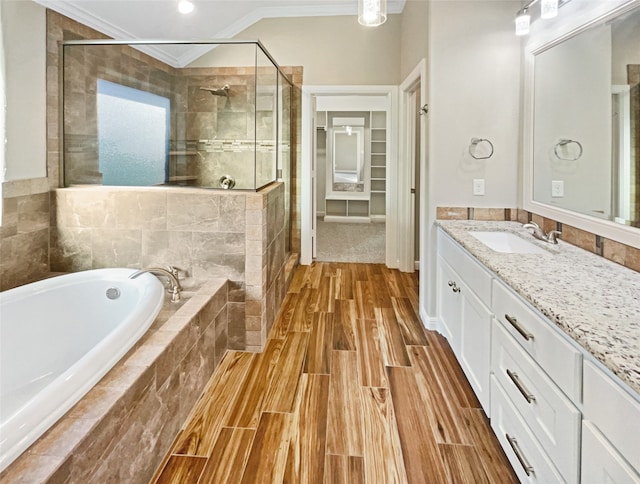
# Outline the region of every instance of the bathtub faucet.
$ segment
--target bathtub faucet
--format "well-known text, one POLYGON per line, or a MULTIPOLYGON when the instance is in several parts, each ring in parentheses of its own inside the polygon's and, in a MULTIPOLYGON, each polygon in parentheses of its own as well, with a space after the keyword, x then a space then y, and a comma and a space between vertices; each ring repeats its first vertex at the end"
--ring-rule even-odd
POLYGON ((157 276, 161 275, 167 277, 170 284, 169 290, 171 294, 171 302, 180 302, 180 293, 182 290, 178 276, 178 269, 172 266, 168 266, 167 268, 162 268, 158 267, 139 270, 129 276, 130 279, 134 279, 144 273, 151 273, 157 276))

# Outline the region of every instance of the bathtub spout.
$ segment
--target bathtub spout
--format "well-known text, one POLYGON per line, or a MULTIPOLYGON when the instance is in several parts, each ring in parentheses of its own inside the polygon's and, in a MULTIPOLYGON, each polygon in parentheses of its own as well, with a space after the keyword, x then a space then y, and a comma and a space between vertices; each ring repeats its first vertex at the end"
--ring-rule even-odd
POLYGON ((161 275, 167 277, 170 284, 169 291, 171 294, 171 302, 180 302, 180 294, 182 290, 178 277, 178 270, 172 266, 168 266, 167 269, 158 267, 139 270, 129 276, 130 279, 134 279, 144 273, 151 273, 157 276, 161 275))

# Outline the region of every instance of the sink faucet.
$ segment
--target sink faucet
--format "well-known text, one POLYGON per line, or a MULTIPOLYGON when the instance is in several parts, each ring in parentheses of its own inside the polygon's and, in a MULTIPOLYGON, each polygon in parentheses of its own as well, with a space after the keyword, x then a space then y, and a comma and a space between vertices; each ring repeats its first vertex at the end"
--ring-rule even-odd
POLYGON ((180 302, 180 293, 182 290, 178 276, 178 269, 172 266, 168 266, 167 268, 162 268, 158 267, 139 270, 130 275, 129 278, 134 279, 145 273, 151 273, 157 276, 163 275, 168 278, 170 285, 169 291, 171 294, 171 302, 180 302))
POLYGON ((522 228, 527 229, 533 229, 532 235, 537 239, 553 244, 557 244, 557 237, 562 233, 556 230, 550 231, 547 235, 535 222, 531 221, 528 223, 523 225, 522 228))

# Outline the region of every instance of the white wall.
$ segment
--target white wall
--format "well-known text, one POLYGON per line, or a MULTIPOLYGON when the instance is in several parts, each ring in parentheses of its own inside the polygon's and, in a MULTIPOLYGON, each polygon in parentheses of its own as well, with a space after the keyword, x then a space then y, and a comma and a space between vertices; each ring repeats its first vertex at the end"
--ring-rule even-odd
POLYGON ((44 177, 46 173, 46 31, 45 8, 30 1, 10 0, 2 0, 2 25, 5 55, 7 111, 6 120, 6 134, 7 140, 5 156, 5 181, 13 180, 44 177))
MULTIPOLYGON (((282 66, 303 66, 303 79, 305 85, 372 85, 399 84, 400 42, 400 15, 389 15, 386 23, 379 27, 369 28, 359 25, 355 16, 280 18, 263 19, 237 35, 237 39, 259 39, 275 59, 282 66)), ((216 49, 190 64, 195 67, 223 63, 233 66, 234 56, 230 49, 216 49)))
POLYGON ((424 214, 426 237, 421 253, 426 257, 426 271, 421 271, 421 284, 428 288, 426 300, 422 302, 421 313, 435 317, 435 231, 433 224, 436 206, 517 207, 520 123, 521 48, 520 39, 514 35, 513 26, 516 5, 509 1, 435 1, 430 4, 428 28, 429 32, 428 78, 429 82, 429 128, 428 213, 424 214), (473 160, 467 151, 472 137, 488 138, 492 141, 495 151, 491 159, 480 161, 473 160), (472 194, 472 181, 476 178, 485 179, 486 195, 477 197, 472 194))

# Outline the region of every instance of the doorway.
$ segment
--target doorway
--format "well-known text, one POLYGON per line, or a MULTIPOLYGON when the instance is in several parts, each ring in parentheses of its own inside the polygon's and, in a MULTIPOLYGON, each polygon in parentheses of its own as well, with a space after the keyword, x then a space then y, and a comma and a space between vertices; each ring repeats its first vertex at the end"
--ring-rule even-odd
POLYGON ((384 263, 390 267, 394 267, 396 241, 394 237, 394 215, 397 209, 394 199, 397 170, 396 156, 397 150, 397 127, 394 121, 397 101, 397 86, 307 86, 303 88, 302 119, 302 186, 301 223, 302 233, 301 264, 309 264, 314 260, 345 262, 363 262, 384 263), (344 154, 339 151, 348 147, 353 153, 344 154))
POLYGON ((400 86, 400 131, 401 135, 400 146, 400 169, 398 186, 399 210, 398 217, 405 228, 404 232, 405 236, 399 241, 399 270, 406 272, 412 272, 421 267, 421 251, 424 229, 421 224, 422 214, 426 214, 426 205, 427 195, 425 191, 427 175, 426 170, 426 122, 428 107, 426 103, 426 61, 422 60, 407 77, 400 86))

